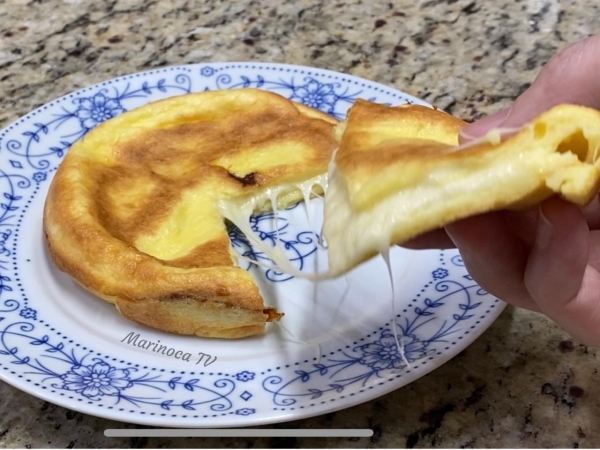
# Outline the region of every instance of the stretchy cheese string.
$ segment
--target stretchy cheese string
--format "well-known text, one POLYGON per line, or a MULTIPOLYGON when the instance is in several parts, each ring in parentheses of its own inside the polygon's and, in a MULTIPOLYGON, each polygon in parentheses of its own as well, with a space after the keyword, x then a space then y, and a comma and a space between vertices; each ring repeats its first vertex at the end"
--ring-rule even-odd
MULTIPOLYGON (((258 198, 251 199, 240 207, 233 206, 223 202, 218 204, 223 216, 235 224, 246 236, 249 241, 272 260, 272 265, 240 255, 239 258, 266 269, 279 270, 290 275, 316 282, 332 278, 328 272, 320 273, 307 273, 295 268, 285 254, 279 243, 279 227, 277 198, 283 188, 282 187, 266 191, 266 196, 270 201, 274 215, 276 239, 275 248, 271 248, 255 236, 248 224, 258 202, 258 198)), ((410 364, 406 357, 404 344, 407 337, 398 337, 396 321, 395 286, 390 257, 389 235, 385 241, 382 239, 380 252, 386 265, 391 287, 392 330, 400 356, 408 368, 410 364)), ((328 173, 318 180, 311 180, 297 185, 303 196, 307 217, 311 231, 315 234, 310 206, 311 195, 320 198, 324 198, 313 191, 314 185, 320 184, 326 192, 327 175, 335 169, 335 151, 328 166, 328 173)), ((504 135, 517 133, 522 128, 499 128, 491 131, 484 136, 454 148, 450 151, 462 151, 483 144, 497 145, 501 142, 504 135)), ((317 345, 319 352, 319 360, 321 356, 320 344, 307 342, 297 337, 281 323, 277 322, 283 331, 294 338, 296 342, 305 345, 317 345)), ((327 249, 322 230, 317 237, 318 244, 327 249)), ((339 312, 341 301, 334 314, 335 318, 339 312)), ((314 292, 316 299, 316 285, 314 292)), ((347 290, 342 298, 346 296, 347 290)), ((349 285, 346 279, 348 289, 349 285)))
MULTIPOLYGON (((389 246, 380 250, 387 267, 390 280, 391 288, 392 330, 396 343, 399 352, 401 357, 408 367, 411 367, 405 356, 404 347, 404 336, 400 340, 397 334, 395 300, 395 287, 393 273, 391 266, 389 246)), ((317 343, 307 342, 297 337, 281 323, 277 322, 284 332, 293 337, 296 341, 298 343, 305 345, 318 345, 319 357, 320 360, 320 344, 317 343)), ((238 255, 239 258, 250 262, 264 268, 271 269, 279 268, 279 265, 269 265, 263 262, 252 259, 242 255, 238 255)), ((336 318, 339 311, 340 304, 338 304, 338 309, 336 309, 335 316, 336 318)), ((349 289, 349 284, 346 277, 347 289, 349 289)), ((343 294, 342 300, 344 299, 348 291, 343 294)), ((280 246, 276 246, 276 250, 280 250, 280 246)), ((316 296, 316 285, 315 287, 315 298, 316 296)), ((265 247, 261 241, 261 246, 265 247)), ((254 238, 256 242, 260 241, 254 238)), ((246 236, 250 239, 252 237, 246 236)))
POLYGON ((317 342, 305 341, 295 335, 292 331, 285 327, 281 321, 274 322, 287 334, 291 337, 290 341, 304 346, 309 346, 316 347, 317 353, 316 359, 319 364, 321 360, 321 345, 317 342))
POLYGON ((496 128, 491 130, 483 136, 477 138, 458 146, 454 147, 451 151, 459 151, 464 150, 484 144, 498 145, 503 139, 521 131, 524 127, 519 127, 517 128, 496 128))
POLYGON ((389 246, 381 250, 381 254, 386 265, 390 281, 391 289, 391 298, 392 320, 391 322, 393 335, 397 346, 398 351, 402 359, 405 363, 408 368, 410 365, 405 355, 404 346, 404 341, 405 337, 403 336, 400 340, 397 333, 396 317, 395 294, 395 286, 392 267, 391 264, 390 251, 389 246))
MULTIPOLYGON (((333 278, 328 271, 321 273, 309 273, 297 269, 286 256, 279 245, 272 249, 262 241, 256 238, 248 225, 250 217, 259 201, 258 197, 248 199, 244 205, 232 204, 221 200, 219 207, 223 216, 235 224, 242 231, 255 247, 261 251, 273 261, 273 266, 261 266, 287 273, 293 276, 313 281, 320 281, 333 278)), ((501 141, 502 135, 517 132, 521 128, 498 128, 479 138, 454 148, 450 151, 461 151, 485 143, 495 145, 501 141)), ((327 173, 322 176, 296 185, 301 192, 305 201, 310 202, 311 194, 321 197, 312 191, 313 185, 321 185, 326 190, 327 173)), ((279 187, 267 190, 264 194, 271 202, 275 217, 277 244, 279 240, 279 234, 277 208, 277 197, 284 188, 279 187)), ((335 151, 328 166, 328 174, 335 170, 335 151)), ((321 230, 318 241, 323 248, 328 248, 321 230)), ((390 246, 389 237, 385 240, 386 245, 390 246)), ((262 264, 252 260, 257 266, 262 264)), ((307 212, 310 205, 307 204, 307 212)), ((313 217, 309 217, 310 222, 313 217)))
POLYGON ((348 278, 346 274, 343 275, 346 284, 346 288, 342 294, 340 301, 337 306, 331 321, 332 326, 329 331, 332 331, 339 335, 341 335, 341 333, 337 332, 333 327, 338 316, 343 302, 345 301, 350 290, 350 284, 348 280, 348 278))

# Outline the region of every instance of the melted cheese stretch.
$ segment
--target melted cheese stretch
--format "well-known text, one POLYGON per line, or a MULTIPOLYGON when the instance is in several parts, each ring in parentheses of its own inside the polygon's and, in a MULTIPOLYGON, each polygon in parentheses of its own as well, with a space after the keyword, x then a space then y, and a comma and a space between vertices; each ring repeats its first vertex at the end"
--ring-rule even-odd
POLYGON ((299 190, 302 192, 306 204, 308 209, 313 187, 319 184, 325 192, 327 188, 327 174, 322 174, 301 183, 281 185, 269 188, 259 194, 235 201, 219 200, 218 207, 221 215, 238 227, 255 248, 263 252, 275 265, 270 266, 235 253, 234 257, 246 260, 263 267, 271 269, 278 269, 290 275, 315 281, 324 280, 330 278, 327 274, 310 274, 296 269, 287 257, 279 245, 277 221, 278 216, 277 197, 299 190), (271 202, 274 211, 277 236, 275 247, 271 247, 263 241, 257 238, 249 225, 251 217, 258 207, 268 201, 271 202))
POLYGON ((483 136, 479 137, 459 146, 455 147, 452 151, 458 151, 470 148, 477 145, 484 144, 488 143, 492 145, 497 145, 505 138, 522 130, 524 127, 520 127, 516 128, 496 128, 491 130, 483 136))
MULTIPOLYGON (((342 274, 338 268, 344 266, 343 261, 358 251, 362 253, 366 249, 378 249, 379 253, 385 256, 392 244, 392 228, 405 217, 407 212, 403 210, 405 192, 401 192, 384 200, 368 213, 355 213, 350 203, 344 180, 335 163, 336 150, 330 161, 327 172, 300 183, 280 185, 269 188, 259 194, 234 201, 221 200, 218 205, 221 215, 239 228, 253 245, 274 263, 270 266, 258 261, 236 254, 232 256, 269 269, 276 269, 293 276, 314 281, 320 281, 335 278, 342 274), (279 245, 279 236, 277 200, 279 196, 299 190, 302 194, 305 204, 310 228, 314 232, 313 218, 310 209, 310 201, 314 193, 312 188, 316 185, 320 185, 325 193, 324 221, 321 233, 317 236, 320 245, 327 249, 330 265, 327 271, 320 273, 308 273, 295 268, 279 245), (275 221, 276 238, 276 246, 272 247, 257 239, 249 225, 250 218, 257 208, 267 202, 271 203, 275 221), (330 248, 325 240, 324 235, 330 235, 335 244, 330 248)), ((504 135, 517 132, 521 128, 499 128, 490 131, 484 136, 457 147, 452 151, 460 151, 482 143, 498 144, 504 135)), ((469 180, 459 184, 465 188, 473 181, 469 180)), ((426 195, 420 203, 428 201, 426 195)))
MULTIPOLYGON (((272 269, 277 269, 294 276, 314 281, 330 279, 345 274, 346 260, 355 260, 355 254, 375 249, 382 255, 386 265, 391 288, 391 325, 398 352, 403 362, 410 368, 410 363, 406 358, 404 345, 407 337, 397 335, 395 296, 396 291, 390 257, 390 250, 393 227, 415 209, 435 200, 435 186, 442 180, 433 178, 423 185, 402 191, 385 199, 368 212, 356 212, 350 203, 345 181, 335 164, 336 150, 330 161, 327 173, 294 185, 284 185, 271 188, 258 195, 234 202, 220 201, 219 206, 221 214, 237 226, 246 236, 253 245, 273 261, 274 266, 270 266, 243 256, 234 254, 239 258, 260 266, 272 269), (325 194, 323 227, 319 237, 319 243, 326 247, 329 260, 329 267, 325 273, 309 273, 296 269, 279 246, 279 236, 277 199, 280 195, 300 190, 303 196, 310 228, 314 232, 314 225, 310 207, 310 202, 314 185, 321 185, 325 194), (274 214, 277 237, 275 247, 271 247, 256 237, 249 226, 250 218, 256 208, 270 200, 274 214), (324 242, 324 235, 329 236, 333 245, 329 246, 324 242), (428 191, 433 187, 433 192, 428 191)), ((483 143, 498 144, 506 134, 513 134, 520 129, 496 129, 479 138, 457 147, 452 151, 460 151, 483 143)), ((468 178, 459 182, 455 182, 454 190, 470 189, 480 181, 468 178)), ((503 177, 513 169, 509 165, 497 167, 494 174, 490 174, 490 178, 503 177)), ((296 338, 297 342, 306 345, 315 345, 308 343, 296 338)), ((447 174, 438 174, 442 178, 447 174)), ((281 328, 289 334, 289 330, 281 328)))
MULTIPOLYGON (((320 185, 325 193, 326 201, 325 211, 326 219, 331 219, 336 226, 351 225, 345 221, 346 214, 335 215, 335 205, 341 205, 346 212, 351 211, 346 203, 348 199, 344 184, 340 177, 335 164, 336 151, 332 156, 329 164, 327 173, 294 185, 282 185, 267 189, 263 193, 249 197, 243 200, 229 201, 221 200, 218 205, 221 214, 239 228, 251 243, 273 261, 274 266, 270 266, 259 261, 232 252, 234 257, 268 269, 277 269, 294 276, 314 281, 330 279, 340 274, 335 274, 329 269, 323 273, 308 273, 296 269, 279 246, 279 236, 277 198, 281 195, 300 190, 304 200, 310 229, 314 232, 314 225, 310 207, 310 201, 313 194, 313 186, 320 185), (258 207, 267 201, 271 203, 275 221, 276 237, 276 247, 271 247, 256 237, 249 225, 251 217, 258 207), (334 212, 333 216, 327 214, 333 207, 334 212), (328 182, 330 175, 334 183, 328 182)), ((406 338, 403 336, 399 338, 397 331, 395 300, 395 286, 390 257, 390 246, 391 232, 381 235, 377 243, 386 265, 391 288, 391 312, 392 316, 391 325, 398 352, 403 362, 410 368, 410 364, 405 355, 404 342, 406 338)), ((297 343, 309 346, 315 343, 306 342, 298 338, 280 324, 283 331, 292 336, 297 343)), ((326 246, 323 236, 325 229, 325 222, 319 237, 319 243, 326 246)), ((335 255, 340 253, 341 245, 328 250, 328 255, 332 250, 335 255)), ((318 354, 320 361, 320 345, 316 343, 318 354)), ((345 236, 340 229, 340 236, 345 236)))
MULTIPOLYGON (((402 218, 402 208, 397 208, 402 193, 388 198, 369 213, 355 214, 350 204, 344 181, 335 164, 336 150, 330 161, 327 172, 300 183, 280 185, 268 188, 262 193, 233 201, 220 200, 218 205, 221 215, 240 229, 252 244, 273 262, 271 266, 237 254, 231 253, 235 257, 269 269, 278 269, 290 275, 314 281, 327 280, 341 275, 336 269, 343 260, 360 248, 377 248, 382 255, 388 254, 391 241, 393 225, 402 218), (313 217, 310 211, 310 201, 314 193, 312 188, 316 185, 320 185, 325 193, 325 218, 321 232, 317 237, 320 245, 326 248, 333 267, 322 273, 309 273, 297 269, 287 257, 279 245, 279 235, 277 197, 299 190, 303 196, 310 228, 314 231, 313 217), (256 237, 249 225, 252 214, 267 201, 271 203, 275 221, 276 245, 272 247, 256 237), (338 238, 333 248, 329 248, 324 237, 326 234, 338 238)), ((459 151, 484 142, 495 143, 499 142, 503 133, 513 133, 519 129, 495 129, 482 137, 457 147, 454 151, 459 151)))
MULTIPOLYGON (((291 275, 315 281, 332 278, 330 271, 322 273, 312 274, 297 270, 286 256, 279 245, 277 199, 279 195, 288 193, 295 190, 301 190, 305 202, 307 216, 310 228, 314 230, 310 208, 310 203, 313 186, 320 185, 326 193, 328 185, 327 181, 328 173, 294 185, 283 185, 267 189, 261 194, 249 197, 242 202, 238 201, 232 202, 222 200, 218 206, 222 215, 240 229, 253 245, 273 261, 274 267, 236 253, 235 257, 268 269, 279 269, 291 275), (266 200, 270 201, 274 212, 275 226, 277 232, 275 248, 271 247, 256 237, 249 225, 250 218, 259 205, 263 205, 266 200)), ((405 336, 399 338, 397 333, 395 299, 395 286, 390 257, 389 245, 380 249, 386 265, 391 287, 391 310, 392 316, 391 325, 399 356, 409 368, 410 364, 405 355, 404 344, 405 336)), ((281 323, 276 322, 284 332, 292 337, 291 342, 307 346, 316 346, 317 352, 317 362, 320 362, 321 354, 321 347, 319 343, 305 341, 297 337, 281 323)), ((335 171, 334 154, 329 167, 330 173, 335 171)), ((347 288, 349 286, 346 278, 347 288)))

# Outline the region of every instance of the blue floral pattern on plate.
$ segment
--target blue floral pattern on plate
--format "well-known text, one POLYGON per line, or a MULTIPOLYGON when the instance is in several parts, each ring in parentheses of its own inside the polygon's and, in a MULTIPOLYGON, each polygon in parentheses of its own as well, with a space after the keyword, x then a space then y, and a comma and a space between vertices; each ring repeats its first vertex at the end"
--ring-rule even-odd
MULTIPOLYGON (((504 305, 479 288, 466 272, 460 256, 451 252, 428 253, 419 258, 419 288, 392 320, 382 313, 377 327, 344 341, 326 342, 316 358, 306 352, 280 360, 264 357, 212 365, 157 361, 125 347, 98 348, 94 335, 69 336, 70 331, 53 317, 57 311, 44 300, 52 293, 36 279, 32 264, 45 260, 43 242, 31 244, 31 235, 37 233, 43 197, 57 167, 70 145, 102 122, 151 101, 192 92, 250 87, 269 90, 342 119, 348 107, 358 98, 390 104, 421 101, 378 84, 334 72, 286 65, 229 63, 172 67, 119 78, 67 95, 29 114, 0 132, 0 378, 24 390, 70 408, 125 421, 166 426, 236 426, 279 421, 282 414, 296 418, 319 414, 362 402, 409 383, 462 350, 497 317, 504 305)), ((278 238, 291 260, 302 270, 315 255, 318 236, 312 231, 294 230, 284 213, 279 218, 277 229, 272 227, 272 215, 252 216, 251 227, 263 241, 275 246, 278 238)), ((236 228, 228 228, 233 249, 251 260, 266 260, 236 228)), ((294 281, 291 276, 266 269, 263 282, 286 290, 294 281)))
POLYGON ((114 117, 126 111, 120 104, 119 98, 113 98, 107 97, 103 92, 99 92, 92 97, 86 97, 78 99, 79 103, 79 107, 74 114, 80 119, 82 128, 88 131, 101 123, 114 117))

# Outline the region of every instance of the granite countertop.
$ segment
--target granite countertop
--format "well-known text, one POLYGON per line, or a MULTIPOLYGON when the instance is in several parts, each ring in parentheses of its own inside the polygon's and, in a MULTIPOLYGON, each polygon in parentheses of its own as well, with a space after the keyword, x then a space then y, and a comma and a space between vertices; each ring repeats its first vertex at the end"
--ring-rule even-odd
MULTIPOLYGON (((159 66, 208 61, 269 61, 315 66, 356 75, 401 89, 465 119, 473 119, 507 106, 531 82, 541 66, 558 50, 600 28, 600 16, 595 0, 495 0, 404 0, 373 2, 362 0, 317 1, 313 0, 197 0, 113 0, 106 2, 87 0, 0 0, 0 129, 32 109, 73 90, 120 75, 159 66)), ((508 307, 497 322, 475 343, 450 362, 412 384, 373 401, 336 413, 281 425, 287 427, 374 428, 373 438, 349 439, 112 439, 103 437, 102 430, 122 425, 60 408, 0 383, 0 447, 293 447, 600 447, 600 396, 597 351, 575 343, 544 317, 508 307)))

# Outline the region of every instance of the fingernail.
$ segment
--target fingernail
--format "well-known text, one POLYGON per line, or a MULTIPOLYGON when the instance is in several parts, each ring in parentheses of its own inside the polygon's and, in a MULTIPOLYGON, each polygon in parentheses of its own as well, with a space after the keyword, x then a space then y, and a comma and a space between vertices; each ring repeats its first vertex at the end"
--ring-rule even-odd
POLYGON ((459 134, 462 139, 467 140, 473 140, 483 136, 492 129, 501 127, 505 123, 509 116, 512 109, 512 107, 498 112, 485 118, 468 125, 461 130, 459 134))
POLYGON ((535 245, 542 250, 548 248, 553 238, 554 234, 554 228, 552 224, 543 212, 543 208, 540 204, 539 211, 539 215, 537 231, 535 245))

